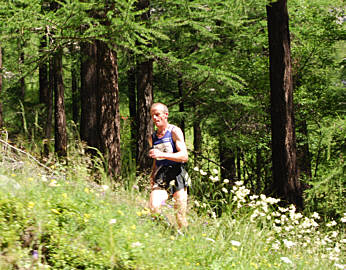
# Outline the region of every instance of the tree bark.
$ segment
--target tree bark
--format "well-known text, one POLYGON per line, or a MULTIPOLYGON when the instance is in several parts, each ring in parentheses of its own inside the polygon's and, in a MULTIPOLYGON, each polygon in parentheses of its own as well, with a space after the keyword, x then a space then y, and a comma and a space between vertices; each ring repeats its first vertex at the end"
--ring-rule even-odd
MULTIPOLYGON (((179 74, 178 84, 179 98, 182 98, 183 96, 183 81, 181 77, 181 74, 179 74)), ((183 133, 183 134, 185 138, 185 121, 183 117, 180 122, 180 127, 183 133)), ((179 111, 180 113, 184 113, 185 109, 184 108, 184 103, 182 100, 179 104, 179 111)))
POLYGON ((109 176, 113 178, 119 176, 121 171, 120 139, 120 125, 119 102, 118 73, 117 55, 115 51, 111 49, 104 42, 100 41, 97 44, 98 66, 98 88, 100 107, 99 119, 100 135, 101 148, 103 153, 107 154, 108 168, 107 167, 109 176))
POLYGON ((148 138, 152 135, 153 131, 153 124, 151 118, 150 112, 150 108, 153 102, 153 91, 152 87, 153 77, 153 63, 151 59, 146 61, 138 64, 137 69, 137 126, 137 163, 139 171, 143 172, 150 169, 152 165, 152 160, 148 156, 148 152, 150 148, 148 138))
POLYGON ((234 151, 226 146, 223 138, 220 135, 219 142, 219 154, 221 169, 221 178, 224 179, 228 179, 232 181, 233 182, 236 176, 236 172, 235 157, 234 151))
POLYGON ((127 73, 128 75, 128 82, 129 102, 129 109, 131 125, 131 150, 132 156, 134 160, 137 160, 136 153, 137 132, 137 119, 136 114, 137 116, 137 110, 136 106, 137 102, 136 95, 136 71, 134 66, 131 66, 127 73))
POLYGON ((202 145, 202 135, 201 131, 200 122, 198 119, 195 119, 193 123, 193 137, 194 155, 194 165, 198 167, 200 167, 199 166, 201 159, 199 155, 200 153, 201 155, 202 145))
POLYGON ((293 85, 291 69, 290 41, 289 34, 287 4, 287 0, 281 0, 272 3, 266 7, 268 23, 269 49, 270 71, 270 90, 271 112, 272 146, 273 184, 274 193, 280 198, 289 203, 294 203, 300 210, 303 206, 302 191, 297 175, 296 160, 296 146, 294 124, 293 101, 293 85))
MULTIPOLYGON (((78 74, 76 63, 75 64, 72 60, 71 67, 71 77, 72 83, 71 87, 72 93, 72 119, 75 124, 78 124, 79 116, 79 103, 80 97, 79 99, 78 82, 78 78, 77 74, 78 74)), ((74 56, 75 56, 75 54, 71 54, 74 56)))
POLYGON ((97 48, 96 41, 92 43, 81 43, 81 87, 80 91, 81 107, 80 132, 81 140, 85 141, 87 145, 92 147, 99 148, 100 144, 99 140, 100 140, 98 129, 98 108, 97 93, 99 86, 98 87, 97 62, 97 48))
MULTIPOLYGON (((48 72, 47 63, 44 61, 40 63, 39 68, 39 97, 40 103, 44 103, 45 104, 47 103, 48 95, 48 89, 49 85, 48 78, 48 72)), ((47 47, 47 36, 45 35, 41 37, 41 38, 39 50, 42 55, 44 51, 47 47)))
POLYGON ((59 157, 63 157, 67 156, 67 142, 66 119, 65 111, 64 96, 64 89, 62 69, 62 50, 59 50, 54 57, 55 76, 55 82, 56 84, 54 100, 55 102, 55 151, 59 157))
POLYGON ((1 95, 3 83, 2 78, 2 71, 3 73, 2 66, 2 48, 0 45, 0 130, 3 126, 3 109, 1 99, 2 101, 1 95))

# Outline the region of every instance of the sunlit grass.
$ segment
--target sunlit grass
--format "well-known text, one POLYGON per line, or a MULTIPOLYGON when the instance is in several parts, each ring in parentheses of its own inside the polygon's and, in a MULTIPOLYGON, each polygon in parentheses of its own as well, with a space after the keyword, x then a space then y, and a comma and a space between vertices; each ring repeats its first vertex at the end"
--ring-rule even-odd
MULTIPOLYGON (((129 191, 120 185, 113 187, 104 179, 96 185, 91 171, 86 164, 90 165, 87 159, 71 157, 68 166, 57 163, 51 166, 55 174, 50 174, 30 160, 23 159, 18 166, 18 161, 2 159, 0 171, 0 269, 7 269, 162 269, 345 269, 345 238, 344 225, 346 217, 321 224, 317 213, 305 216, 297 212, 293 206, 282 208, 277 206, 278 200, 259 194, 253 194, 239 181, 231 185, 227 179, 219 179, 215 170, 208 178, 211 183, 220 183, 219 191, 224 195, 222 199, 227 205, 226 210, 221 217, 217 217, 207 199, 190 196, 188 217, 190 225, 188 231, 182 236, 178 234, 174 222, 174 211, 170 200, 163 207, 163 213, 173 225, 152 220, 147 204, 147 191, 140 192, 135 184, 129 191)), ((204 172, 196 168, 201 177, 207 177, 204 172)))

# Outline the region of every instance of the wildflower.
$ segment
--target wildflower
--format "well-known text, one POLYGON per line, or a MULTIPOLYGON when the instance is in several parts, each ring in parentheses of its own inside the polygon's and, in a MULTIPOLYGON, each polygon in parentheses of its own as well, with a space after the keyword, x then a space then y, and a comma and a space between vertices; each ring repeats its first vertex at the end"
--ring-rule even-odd
POLYGON ((252 200, 255 200, 260 197, 257 195, 253 195, 249 197, 251 201, 252 200))
POLYGON ((13 173, 12 172, 11 176, 14 177, 17 175, 13 173))
POLYGON ((333 220, 325 225, 328 227, 331 227, 337 225, 337 223, 333 220))
POLYGON ((195 207, 200 207, 200 205, 198 201, 196 200, 195 199, 194 204, 197 206, 195 207))
POLYGON ((231 240, 231 244, 234 246, 239 246, 242 244, 240 242, 233 240, 231 240))
POLYGON ((169 186, 174 186, 175 184, 175 180, 171 180, 173 181, 170 181, 169 186))
POLYGON ((90 193, 90 190, 87 188, 86 189, 85 187, 84 192, 88 194, 90 193))
POLYGON ((283 241, 285 246, 288 248, 290 248, 296 245, 297 244, 293 242, 285 239, 283 241))
POLYGON ((272 249, 276 250, 276 251, 280 249, 280 243, 277 239, 272 245, 272 249))
POLYGON ((67 194, 65 193, 64 193, 61 195, 65 198, 67 198, 67 194))
POLYGON ((31 201, 28 203, 28 208, 32 209, 35 205, 35 203, 31 201))
POLYGON ((224 179, 223 182, 224 183, 226 184, 230 182, 229 181, 228 179, 224 179))
POLYGON ((223 186, 222 191, 227 194, 228 192, 228 190, 224 187, 223 186))
POLYGON ((60 214, 60 212, 56 209, 51 209, 52 212, 56 214, 60 214))
POLYGON ((56 180, 51 180, 51 183, 50 181, 49 186, 54 187, 55 187, 59 186, 56 180))
POLYGON ((134 247, 132 248, 137 247, 143 246, 142 245, 142 243, 138 242, 133 242, 135 243, 132 243, 131 247, 134 247))
POLYGON ((139 217, 143 214, 142 213, 141 211, 137 211, 136 213, 139 217))
POLYGON ((320 219, 320 217, 318 213, 316 212, 315 212, 310 216, 315 219, 320 219))
POLYGON ((175 237, 174 236, 170 236, 171 241, 172 240, 175 240, 175 237))
POLYGON ((218 170, 217 169, 213 169, 213 173, 216 174, 218 174, 218 170))
POLYGON ((125 216, 124 215, 123 211, 119 210, 117 211, 121 216, 125 216))
POLYGON ((215 243, 215 240, 211 238, 207 238, 209 237, 205 238, 206 240, 211 242, 215 243))
POLYGON ((346 213, 344 213, 344 215, 341 219, 342 224, 343 223, 346 223, 346 213))
POLYGON ((210 178, 212 182, 216 182, 220 180, 219 179, 218 176, 213 177, 213 176, 208 177, 210 178))
POLYGON ((289 258, 285 257, 280 257, 280 259, 284 262, 288 264, 292 264, 292 262, 289 258))
POLYGON ((336 268, 343 269, 344 270, 346 267, 346 265, 343 265, 335 263, 334 265, 336 268))
POLYGON ((139 186, 134 184, 132 187, 133 189, 138 190, 139 190, 139 186))
POLYGON ((105 191, 109 189, 109 186, 107 185, 103 185, 101 186, 103 190, 104 191, 105 191))
POLYGON ((33 181, 35 179, 31 177, 30 178, 29 176, 28 181, 33 181))
POLYGON ((207 175, 207 172, 204 172, 201 168, 200 170, 200 174, 204 176, 207 175))
POLYGON ((236 180, 235 185, 240 186, 244 185, 243 184, 243 181, 237 181, 236 180))
POLYGON ((194 167, 193 170, 195 171, 199 171, 199 168, 198 167, 194 167))
POLYGON ((131 228, 131 229, 136 230, 136 225, 132 225, 131 228))
POLYGON ((109 222, 109 224, 114 224, 118 221, 115 219, 111 219, 109 222))

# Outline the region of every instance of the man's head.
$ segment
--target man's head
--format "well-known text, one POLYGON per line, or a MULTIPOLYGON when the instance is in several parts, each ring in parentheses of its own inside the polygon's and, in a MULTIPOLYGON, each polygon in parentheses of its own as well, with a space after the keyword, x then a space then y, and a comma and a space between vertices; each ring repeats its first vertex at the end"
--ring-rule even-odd
POLYGON ((151 106, 150 113, 152 118, 155 125, 158 127, 166 125, 168 122, 168 109, 166 105, 162 103, 155 103, 151 106))

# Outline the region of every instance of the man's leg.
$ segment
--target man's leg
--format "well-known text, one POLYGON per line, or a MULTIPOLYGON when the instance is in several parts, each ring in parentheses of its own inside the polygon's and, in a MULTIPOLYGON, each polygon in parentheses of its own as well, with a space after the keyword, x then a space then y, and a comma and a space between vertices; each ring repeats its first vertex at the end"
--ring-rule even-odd
POLYGON ((174 208, 175 207, 177 223, 179 228, 186 228, 188 225, 187 218, 186 220, 187 202, 187 188, 184 188, 180 190, 175 192, 173 195, 175 202, 174 208))
POLYGON ((151 211, 153 214, 160 213, 162 203, 168 199, 168 195, 166 190, 156 189, 157 190, 152 190, 151 195, 150 193, 149 207, 151 211))

